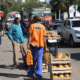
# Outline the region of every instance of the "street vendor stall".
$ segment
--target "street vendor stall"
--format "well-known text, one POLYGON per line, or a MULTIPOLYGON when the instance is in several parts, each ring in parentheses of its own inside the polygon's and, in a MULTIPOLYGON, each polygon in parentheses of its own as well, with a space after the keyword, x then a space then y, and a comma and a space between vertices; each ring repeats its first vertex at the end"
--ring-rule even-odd
POLYGON ((57 41, 58 38, 55 32, 53 31, 47 31, 47 45, 49 49, 49 53, 50 53, 54 56, 56 56, 58 54, 57 41))

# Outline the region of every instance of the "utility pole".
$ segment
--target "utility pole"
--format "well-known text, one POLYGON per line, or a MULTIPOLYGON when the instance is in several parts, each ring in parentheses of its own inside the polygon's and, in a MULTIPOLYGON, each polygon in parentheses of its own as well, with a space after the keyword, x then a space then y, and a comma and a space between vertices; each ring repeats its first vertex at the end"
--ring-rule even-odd
MULTIPOLYGON (((2 36, 4 36, 4 32, 3 25, 3 15, 1 18, 1 25, 2 31, 1 29, 2 36)), ((3 11, 3 0, 2 1, 1 11, 3 11)))
POLYGON ((59 19, 60 21, 61 12, 60 8, 59 11, 59 19))

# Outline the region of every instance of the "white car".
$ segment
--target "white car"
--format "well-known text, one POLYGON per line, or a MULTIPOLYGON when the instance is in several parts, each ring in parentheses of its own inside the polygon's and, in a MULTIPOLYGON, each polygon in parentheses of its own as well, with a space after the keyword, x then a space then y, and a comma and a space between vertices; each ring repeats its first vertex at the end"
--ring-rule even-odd
POLYGON ((5 27, 7 31, 8 31, 10 27, 14 21, 14 18, 7 18, 9 19, 5 19, 5 27))
POLYGON ((76 44, 74 43, 80 43, 80 19, 69 19, 65 20, 62 26, 60 36, 61 34, 62 41, 66 40, 69 41, 70 45, 73 46, 76 44))

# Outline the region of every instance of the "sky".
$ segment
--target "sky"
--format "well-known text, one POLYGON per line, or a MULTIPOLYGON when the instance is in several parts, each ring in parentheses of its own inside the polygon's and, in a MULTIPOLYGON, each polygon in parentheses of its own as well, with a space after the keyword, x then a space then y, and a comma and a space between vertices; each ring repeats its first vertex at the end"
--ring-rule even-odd
POLYGON ((46 1, 48 4, 50 0, 41 0, 39 1, 44 2, 46 1))
MULTIPOLYGON (((46 1, 48 4, 50 0, 41 0, 39 1, 44 2, 46 1)), ((14 0, 16 1, 18 0, 14 0)), ((24 1, 26 0, 22 0, 24 1)))

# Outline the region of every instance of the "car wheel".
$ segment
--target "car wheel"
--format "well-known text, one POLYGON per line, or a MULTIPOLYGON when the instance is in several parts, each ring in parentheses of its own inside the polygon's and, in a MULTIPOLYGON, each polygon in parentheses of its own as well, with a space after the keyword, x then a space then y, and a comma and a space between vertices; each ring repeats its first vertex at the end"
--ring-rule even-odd
POLYGON ((73 47, 75 46, 75 43, 72 36, 70 39, 70 46, 73 47))

